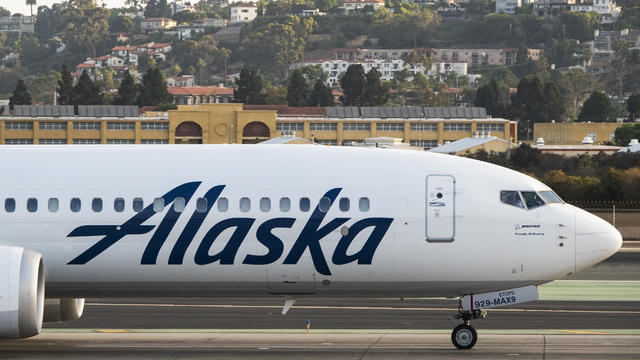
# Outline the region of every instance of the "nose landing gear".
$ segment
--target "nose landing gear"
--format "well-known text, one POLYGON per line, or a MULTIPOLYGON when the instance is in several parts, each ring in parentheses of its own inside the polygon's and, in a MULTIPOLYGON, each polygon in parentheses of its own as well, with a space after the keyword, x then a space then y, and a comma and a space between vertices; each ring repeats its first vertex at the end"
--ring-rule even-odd
POLYGON ((477 331, 471 326, 470 321, 472 319, 477 319, 486 317, 487 312, 483 309, 467 311, 462 310, 462 306, 460 306, 458 310, 458 314, 454 317, 458 319, 462 319, 464 323, 455 327, 451 335, 452 342, 456 348, 464 350, 470 349, 477 343, 477 331))

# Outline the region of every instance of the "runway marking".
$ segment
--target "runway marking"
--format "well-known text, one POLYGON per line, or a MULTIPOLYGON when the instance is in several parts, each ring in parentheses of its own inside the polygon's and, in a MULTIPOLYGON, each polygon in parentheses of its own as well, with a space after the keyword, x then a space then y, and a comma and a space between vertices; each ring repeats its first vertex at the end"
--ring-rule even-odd
POLYGON ((578 330, 559 330, 562 332, 574 334, 581 334, 590 335, 588 334, 595 335, 615 335, 615 333, 607 332, 590 331, 578 330))
POLYGON ((101 333, 128 333, 132 332, 130 330, 118 329, 97 329, 96 332, 101 333))
MULTIPOLYGON (((85 306, 102 306, 125 307, 157 307, 155 308, 168 307, 214 308, 263 309, 281 309, 283 306, 271 305, 243 305, 221 304, 166 304, 116 303, 86 303, 85 306)), ((343 310, 367 310, 390 311, 452 311, 457 312, 459 308, 411 307, 403 307, 373 306, 369 307, 361 306, 336 306, 298 305, 291 308, 294 309, 319 310, 328 310, 332 309, 343 310)), ((590 313, 613 314, 640 314, 640 311, 626 310, 581 310, 559 309, 540 309, 510 308, 506 309, 494 308, 491 312, 525 312, 548 313, 590 313)))

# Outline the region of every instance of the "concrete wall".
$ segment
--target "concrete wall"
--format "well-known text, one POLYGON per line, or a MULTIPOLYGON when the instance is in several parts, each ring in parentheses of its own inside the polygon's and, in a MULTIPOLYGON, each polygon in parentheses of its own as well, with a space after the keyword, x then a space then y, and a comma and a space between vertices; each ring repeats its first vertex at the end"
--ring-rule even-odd
POLYGON ((534 124, 534 133, 533 137, 534 141, 541 137, 544 139, 546 145, 568 145, 581 144, 582 140, 590 133, 596 133, 595 143, 600 144, 605 141, 609 141, 611 137, 611 133, 614 133, 616 128, 622 125, 618 123, 585 123, 569 122, 567 123, 538 123, 534 124))

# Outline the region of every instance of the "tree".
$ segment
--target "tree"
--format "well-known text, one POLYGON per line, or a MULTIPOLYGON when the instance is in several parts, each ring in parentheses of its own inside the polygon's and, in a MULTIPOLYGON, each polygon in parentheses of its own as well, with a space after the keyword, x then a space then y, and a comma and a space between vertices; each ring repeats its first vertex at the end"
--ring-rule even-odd
POLYGON ((58 86, 56 90, 58 95, 57 101, 59 105, 68 105, 72 104, 73 92, 73 79, 67 63, 65 62, 63 66, 60 79, 58 81, 58 86))
POLYGON ((95 0, 69 0, 65 11, 68 21, 65 31, 64 39, 70 53, 88 54, 92 54, 93 58, 97 56, 97 47, 104 43, 109 43, 108 32, 108 26, 109 12, 106 8, 97 6, 95 0))
POLYGON ((144 76, 143 76, 137 101, 138 106, 158 106, 164 104, 168 104, 172 102, 172 97, 168 90, 166 81, 162 72, 156 67, 148 69, 144 76))
POLYGON ((109 20, 109 31, 113 33, 123 33, 128 34, 133 33, 135 29, 135 25, 132 19, 127 16, 121 15, 112 16, 109 20))
POLYGON ((631 121, 635 121, 636 117, 640 114, 640 93, 634 93, 628 98, 626 103, 628 112, 629 112, 629 117, 631 121))
POLYGON ((625 124, 615 129, 614 136, 614 141, 616 145, 621 146, 628 146, 631 139, 640 139, 640 123, 635 123, 633 124, 625 124))
POLYGON ((0 17, 9 17, 11 16, 11 12, 4 7, 0 6, 0 17))
POLYGON ((245 65, 241 71, 239 77, 236 81, 237 88, 234 92, 234 98, 236 102, 247 104, 263 104, 266 98, 260 94, 263 88, 263 78, 258 74, 257 70, 249 68, 245 65))
POLYGON ((595 122, 604 122, 609 120, 609 116, 611 108, 611 105, 608 97, 602 92, 597 91, 592 93, 590 97, 585 102, 581 111, 579 115, 578 120, 584 122, 588 121, 595 122))
POLYGON ((545 121, 545 99, 541 82, 539 78, 533 74, 522 79, 518 84, 517 93, 515 97, 515 101, 512 101, 514 110, 518 115, 520 119, 529 122, 536 123, 545 121))
POLYGON ((144 12, 145 18, 162 17, 167 17, 171 16, 171 8, 168 4, 167 0, 146 0, 146 6, 144 12))
POLYGON ((289 106, 296 107, 301 107, 307 104, 311 89, 310 89, 306 79, 300 70, 296 68, 292 73, 287 90, 287 101, 289 106))
POLYGON ((26 0, 26 5, 29 5, 30 7, 30 11, 32 17, 33 15, 33 6, 37 4, 37 1, 35 0, 26 0))
POLYGON ((312 91, 309 98, 309 106, 316 106, 325 107, 334 105, 334 101, 333 94, 331 90, 324 82, 320 81, 316 81, 316 82, 312 91))
POLYGON ((545 111, 545 121, 550 122, 553 120, 558 121, 562 121, 564 114, 566 110, 566 101, 560 91, 558 87, 551 81, 546 83, 543 90, 545 111))
POLYGON ((387 91, 382 85, 380 80, 381 74, 374 68, 369 71, 366 75, 365 89, 363 95, 363 104, 366 106, 381 106, 386 102, 387 98, 387 91))
POLYGON ((31 92, 33 103, 40 104, 53 104, 56 93, 56 87, 60 78, 60 74, 54 70, 50 70, 44 73, 39 73, 34 76, 28 78, 27 81, 28 88, 31 89, 31 92))
POLYGON ((81 75, 73 89, 72 102, 73 105, 98 105, 102 104, 102 95, 98 87, 91 79, 85 69, 81 75))
POLYGON ((500 91, 497 80, 491 80, 488 84, 480 86, 477 91, 474 101, 475 106, 485 107, 488 114, 494 116, 501 116, 504 112, 504 106, 500 100, 500 91))
POLYGON ((12 96, 10 96, 10 100, 9 104, 11 109, 13 109, 15 105, 31 105, 31 96, 27 89, 26 85, 23 79, 19 79, 17 83, 14 91, 12 96))
POLYGON ((346 73, 340 78, 340 84, 344 93, 344 98, 341 102, 346 106, 363 106, 363 97, 366 84, 366 77, 362 65, 358 64, 353 64, 348 67, 346 73))
POLYGON ((135 80, 128 71, 125 71, 123 78, 118 89, 118 95, 113 103, 116 105, 135 105, 137 100, 138 92, 138 87, 135 82, 135 80))

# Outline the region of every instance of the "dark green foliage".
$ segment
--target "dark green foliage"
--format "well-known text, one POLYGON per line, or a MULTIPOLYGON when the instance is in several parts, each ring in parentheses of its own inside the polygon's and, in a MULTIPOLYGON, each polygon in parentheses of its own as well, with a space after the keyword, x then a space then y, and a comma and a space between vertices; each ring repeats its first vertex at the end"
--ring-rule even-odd
POLYGON ((102 95, 100 90, 96 84, 92 81, 85 69, 80 77, 77 82, 73 89, 72 94, 72 99, 71 103, 74 105, 98 105, 102 104, 102 95))
POLYGON ((300 70, 296 68, 292 73, 287 90, 287 101, 289 106, 296 107, 301 107, 307 105, 309 97, 311 90, 308 85, 307 81, 300 70))
POLYGON ((144 11, 145 18, 164 17, 169 17, 171 14, 171 10, 170 6, 166 0, 147 0, 146 3, 147 4, 144 11))
POLYGON ((11 109, 13 109, 14 105, 31 105, 31 96, 27 89, 27 88, 23 79, 19 79, 17 83, 14 91, 12 96, 10 96, 10 102, 9 104, 11 109))
POLYGON ((518 119, 529 121, 534 123, 541 122, 545 122, 545 98, 543 92, 543 88, 540 79, 536 76, 527 76, 519 82, 516 95, 512 101, 512 108, 514 112, 518 114, 518 119))
POLYGON ((602 122, 609 121, 609 117, 611 109, 611 105, 608 97, 602 92, 597 91, 592 93, 590 97, 586 100, 580 113, 578 119, 580 121, 602 122))
POLYGON ((614 135, 615 135, 614 140, 615 144, 619 146, 628 146, 631 139, 640 139, 640 123, 635 123, 633 124, 625 124, 617 128, 616 129, 614 135))
POLYGON ((139 89, 135 82, 135 79, 126 71, 118 89, 118 95, 114 102, 115 105, 135 105, 136 103, 139 89))
POLYGON ((382 86, 380 78, 381 78, 381 74, 375 69, 371 69, 366 75, 366 80, 364 92, 363 97, 363 104, 366 106, 380 106, 386 103, 387 99, 387 90, 382 86))
POLYGON ((505 116, 506 106, 501 99, 501 91, 499 87, 498 82, 494 79, 487 84, 483 85, 478 88, 474 102, 474 106, 485 107, 488 114, 495 117, 505 116))
POLYGON ((122 15, 118 15, 114 16, 112 15, 109 20, 109 31, 112 33, 122 33, 129 34, 135 32, 135 24, 132 19, 127 16, 122 15))
POLYGON ((261 75, 254 69, 250 69, 245 65, 241 71, 239 77, 236 81, 237 88, 234 92, 234 98, 236 102, 247 104, 265 104, 265 97, 261 92, 263 88, 263 80, 261 75))
POLYGON ((345 74, 340 78, 340 84, 343 90, 344 96, 342 100, 343 105, 348 106, 363 106, 363 97, 366 84, 366 77, 362 65, 359 64, 349 65, 345 74))
POLYGON ((4 7, 0 6, 0 17, 9 17, 11 16, 11 12, 4 7))
POLYGON ((167 83, 161 70, 156 67, 148 69, 144 76, 143 76, 137 101, 138 106, 158 106, 158 105, 172 102, 172 97, 169 93, 167 87, 167 83))
POLYGON ((320 81, 316 81, 316 82, 312 91, 309 98, 309 106, 321 106, 319 107, 334 106, 334 100, 333 95, 331 90, 324 82, 320 81))
POLYGON ((626 106, 627 110, 629 113, 629 117, 631 121, 635 121, 636 117, 640 114, 640 93, 634 93, 627 99, 626 106))
POLYGON ((72 104, 73 92, 73 79, 67 63, 65 62, 63 66, 61 74, 61 78, 58 82, 58 86, 56 90, 57 94, 57 101, 59 105, 68 105, 72 104))
POLYGON ((559 122, 563 120, 566 109, 565 103, 566 101, 564 97, 561 93, 558 87, 552 82, 547 82, 544 86, 543 93, 544 97, 545 117, 544 121, 548 122, 555 121, 559 122))

